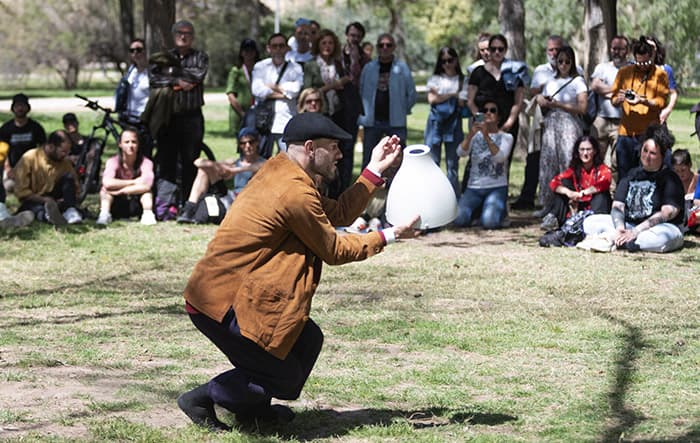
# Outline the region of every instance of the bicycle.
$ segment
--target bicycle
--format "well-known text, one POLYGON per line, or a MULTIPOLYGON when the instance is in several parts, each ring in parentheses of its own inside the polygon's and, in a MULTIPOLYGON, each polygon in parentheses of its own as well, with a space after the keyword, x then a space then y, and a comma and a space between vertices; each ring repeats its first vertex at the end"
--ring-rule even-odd
POLYGON ((76 93, 76 97, 87 102, 85 106, 97 112, 101 110, 104 114, 99 125, 94 125, 90 134, 83 144, 82 148, 75 165, 75 169, 79 179, 80 187, 79 193, 77 197, 78 203, 82 203, 89 192, 98 192, 100 181, 101 158, 110 135, 111 135, 117 144, 120 137, 121 122, 112 118, 113 111, 109 108, 102 107, 97 101, 93 101, 76 93))

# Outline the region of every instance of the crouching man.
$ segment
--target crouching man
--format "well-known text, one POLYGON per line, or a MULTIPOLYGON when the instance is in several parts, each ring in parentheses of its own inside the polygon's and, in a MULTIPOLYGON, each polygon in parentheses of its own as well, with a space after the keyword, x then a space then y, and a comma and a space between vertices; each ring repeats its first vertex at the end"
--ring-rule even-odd
POLYGON ((233 412, 239 422, 261 419, 288 421, 295 417, 291 409, 281 405, 271 406, 271 398, 290 400, 298 398, 321 350, 323 339, 322 331, 309 317, 312 298, 319 282, 323 262, 334 265, 363 260, 382 251, 385 245, 398 239, 414 237, 417 233, 411 226, 418 218, 405 225, 365 234, 339 234, 333 226, 347 226, 362 212, 373 193, 383 182, 381 175, 400 155, 399 137, 384 137, 373 150, 369 164, 355 183, 335 200, 320 196, 313 179, 319 175, 329 181, 335 178, 338 162, 343 158, 338 143, 351 137, 328 118, 316 113, 303 113, 292 118, 282 134, 289 150, 267 161, 233 203, 202 259, 196 265, 184 293, 186 308, 194 325, 224 353, 235 368, 218 375, 207 383, 181 395, 177 403, 193 422, 212 429, 225 430, 229 427, 217 419, 214 410, 215 403, 233 412))

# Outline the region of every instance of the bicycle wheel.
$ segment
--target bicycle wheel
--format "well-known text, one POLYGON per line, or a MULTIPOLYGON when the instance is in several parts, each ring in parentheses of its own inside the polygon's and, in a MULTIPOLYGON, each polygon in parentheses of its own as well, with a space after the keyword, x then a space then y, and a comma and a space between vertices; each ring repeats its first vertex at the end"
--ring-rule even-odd
POLYGON ((104 148, 104 140, 97 139, 94 139, 86 141, 86 156, 84 173, 81 177, 79 174, 80 184, 80 193, 78 197, 78 202, 81 204, 89 193, 95 193, 99 192, 100 179, 99 175, 101 167, 101 158, 104 148), (91 145, 87 145, 89 141, 91 145))

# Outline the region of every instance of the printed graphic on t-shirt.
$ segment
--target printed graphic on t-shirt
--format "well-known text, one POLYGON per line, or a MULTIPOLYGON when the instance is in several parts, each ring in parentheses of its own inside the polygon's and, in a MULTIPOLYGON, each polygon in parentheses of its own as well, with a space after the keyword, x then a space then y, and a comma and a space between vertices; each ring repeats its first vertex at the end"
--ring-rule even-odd
MULTIPOLYGON (((479 138, 476 142, 474 148, 474 156, 479 159, 477 160, 478 175, 485 177, 489 177, 493 179, 497 179, 503 176, 505 172, 504 167, 505 166, 502 162, 494 163, 492 160, 492 154, 486 142, 483 138, 479 138)), ((491 139, 498 145, 500 145, 500 133, 495 137, 491 139)))
POLYGON ((629 219, 636 220, 646 219, 653 214, 653 197, 656 190, 656 182, 645 180, 643 181, 631 181, 629 184, 629 190, 626 199, 626 209, 629 219))

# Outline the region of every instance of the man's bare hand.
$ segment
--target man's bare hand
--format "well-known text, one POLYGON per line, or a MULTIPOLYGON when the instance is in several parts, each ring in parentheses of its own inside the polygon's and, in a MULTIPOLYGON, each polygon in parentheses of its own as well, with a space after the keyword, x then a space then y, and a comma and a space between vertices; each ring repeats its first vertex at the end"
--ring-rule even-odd
POLYGON ((397 135, 393 135, 390 137, 385 137, 374 147, 368 167, 372 170, 381 174, 392 165, 399 157, 401 153, 400 139, 397 135))
POLYGON ((418 237, 422 234, 421 230, 415 228, 414 226, 417 225, 421 217, 417 215, 408 223, 404 225, 395 226, 393 227, 396 239, 405 239, 418 237))

